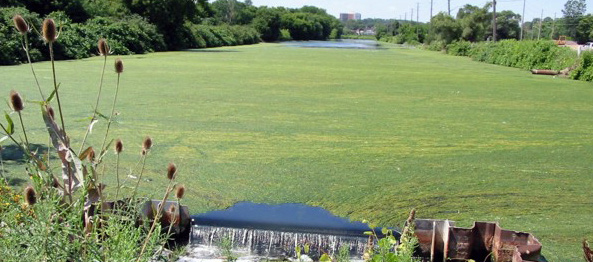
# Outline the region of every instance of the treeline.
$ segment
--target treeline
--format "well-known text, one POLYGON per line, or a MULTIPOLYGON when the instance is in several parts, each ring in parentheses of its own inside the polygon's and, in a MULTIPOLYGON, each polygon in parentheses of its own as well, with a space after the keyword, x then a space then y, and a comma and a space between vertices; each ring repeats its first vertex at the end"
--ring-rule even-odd
MULTIPOLYGON (((488 3, 482 7, 467 4, 459 9, 456 14, 452 15, 442 12, 432 17, 430 23, 418 23, 411 21, 377 19, 351 20, 343 23, 348 32, 356 32, 362 30, 374 29, 376 38, 383 41, 398 43, 416 43, 429 44, 443 48, 455 41, 483 42, 482 41, 494 40, 492 3, 488 3)), ((513 39, 522 40, 559 39, 562 35, 568 40, 572 39, 582 43, 593 41, 593 14, 586 14, 586 0, 569 0, 565 3, 561 17, 555 19, 548 17, 542 19, 536 18, 531 21, 525 21, 521 27, 521 15, 508 10, 498 11, 496 15, 496 40, 513 39)))
MULTIPOLYGON (((211 3, 206 0, 161 0, 157 1, 137 0, 6 0, 0 2, 0 32, 4 40, 0 42, 0 64, 15 64, 25 61, 25 54, 19 50, 23 40, 13 27, 12 17, 16 14, 21 14, 34 28, 39 28, 44 17, 53 18, 61 27, 61 36, 55 47, 56 59, 74 59, 87 57, 96 53, 96 43, 99 38, 107 38, 115 54, 129 54, 168 50, 252 44, 262 41, 273 41, 289 39, 302 40, 324 40, 330 38, 339 38, 342 33, 342 27, 339 21, 324 10, 310 6, 295 9, 285 8, 256 7, 248 0, 241 2, 234 0, 217 0, 211 3)), ((49 56, 43 42, 38 38, 29 38, 33 61, 46 60, 49 56)))

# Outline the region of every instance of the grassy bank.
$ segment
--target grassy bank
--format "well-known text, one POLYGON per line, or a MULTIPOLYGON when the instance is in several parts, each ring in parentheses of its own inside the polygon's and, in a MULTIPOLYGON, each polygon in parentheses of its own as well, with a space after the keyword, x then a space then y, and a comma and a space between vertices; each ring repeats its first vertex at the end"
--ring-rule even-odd
MULTIPOLYGON (((531 75, 522 70, 475 62, 468 58, 410 49, 360 50, 304 49, 284 47, 278 43, 130 56, 123 57, 126 68, 121 81, 118 124, 112 125, 112 136, 122 138, 126 146, 122 159, 122 172, 127 172, 138 160, 144 135, 151 135, 155 143, 148 161, 147 181, 141 187, 142 193, 150 195, 165 183, 164 170, 169 160, 178 163, 181 181, 188 187, 186 203, 194 213, 225 207, 237 201, 280 202, 300 202, 323 206, 337 214, 393 225, 402 220, 412 207, 418 208, 418 217, 454 219, 467 226, 474 220, 499 221, 504 228, 533 232, 544 244, 544 253, 550 261, 581 261, 580 242, 584 237, 593 238, 591 215, 593 178, 591 168, 593 149, 593 90, 589 83, 531 75)), ((72 121, 90 116, 102 58, 57 62, 60 89, 69 132, 76 149, 88 121, 72 121)), ((2 90, 19 89, 28 100, 39 100, 28 66, 0 67, 2 90)), ((46 141, 46 132, 34 104, 29 103, 24 116, 30 140, 46 141)), ((36 63, 43 86, 50 87, 49 63, 36 63)), ((21 167, 8 160, 9 177, 27 180, 21 167)), ((105 123, 99 122, 89 141, 95 145, 100 144, 105 123)), ((115 73, 106 77, 106 87, 115 87, 115 73)), ((108 111, 110 105, 103 103, 99 111, 108 111)), ((113 92, 105 88, 106 102, 113 92)))

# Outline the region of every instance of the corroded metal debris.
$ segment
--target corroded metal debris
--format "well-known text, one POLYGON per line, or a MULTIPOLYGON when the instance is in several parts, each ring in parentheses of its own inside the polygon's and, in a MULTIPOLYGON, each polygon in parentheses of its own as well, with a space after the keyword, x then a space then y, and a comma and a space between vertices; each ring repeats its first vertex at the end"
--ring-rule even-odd
POLYGON ((474 226, 470 228, 454 227, 454 221, 444 220, 417 219, 415 233, 419 241, 421 256, 432 262, 455 261, 466 261, 470 259, 477 261, 484 261, 507 262, 528 262, 532 261, 541 262, 546 261, 541 254, 542 246, 538 239, 529 233, 507 230, 501 228, 498 223, 486 222, 474 222, 474 226))

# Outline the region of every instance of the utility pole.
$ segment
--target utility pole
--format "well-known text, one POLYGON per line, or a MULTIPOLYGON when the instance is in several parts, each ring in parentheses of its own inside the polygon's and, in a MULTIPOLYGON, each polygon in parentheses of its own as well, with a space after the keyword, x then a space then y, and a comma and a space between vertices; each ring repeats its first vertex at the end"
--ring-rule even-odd
POLYGON ((496 18, 497 20, 496 13, 496 0, 491 1, 493 2, 493 41, 496 42, 497 40, 497 25, 496 18))
POLYGON ((431 0, 430 14, 430 18, 429 21, 431 21, 433 16, 433 0, 431 0))
POLYGON ((432 33, 432 25, 433 9, 433 0, 431 0, 430 13, 429 22, 429 26, 428 35, 430 36, 432 33))
POLYGON ((524 0, 523 9, 521 24, 521 27, 520 40, 523 40, 524 28, 524 23, 525 25, 524 20, 525 12, 526 0, 524 0))
POLYGON ((410 22, 413 22, 414 10, 415 9, 411 8, 411 13, 410 22))
POLYGON ((416 21, 418 24, 419 20, 419 3, 417 3, 417 7, 416 11, 417 17, 417 21, 416 21))
POLYGON ((543 14, 544 10, 542 9, 541 15, 540 18, 539 25, 538 40, 540 40, 542 27, 543 18, 543 14))
POLYGON ((554 13, 554 17, 552 30, 550 35, 550 39, 554 39, 555 28, 556 20, 556 13, 554 13))
POLYGON ((407 21, 407 12, 405 13, 405 17, 404 21, 407 21))
POLYGON ((449 17, 451 14, 451 9, 450 4, 450 0, 448 0, 448 11, 449 17))

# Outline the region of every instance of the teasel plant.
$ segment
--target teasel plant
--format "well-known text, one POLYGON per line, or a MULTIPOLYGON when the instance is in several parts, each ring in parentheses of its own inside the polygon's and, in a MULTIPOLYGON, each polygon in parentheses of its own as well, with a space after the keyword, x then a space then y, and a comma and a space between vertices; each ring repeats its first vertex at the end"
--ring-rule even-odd
POLYGON ((21 42, 22 40, 22 47, 25 52, 27 59, 29 65, 37 87, 41 97, 44 102, 46 100, 45 96, 42 90, 37 77, 32 63, 30 54, 29 45, 28 34, 30 33, 31 29, 25 19, 19 14, 18 14, 13 17, 14 26, 21 35, 22 37, 21 42))
POLYGON ((588 242, 586 241, 588 240, 583 240, 582 245, 583 250, 584 254, 584 257, 587 262, 593 262, 593 252, 590 247, 588 242))
POLYGON ((119 175, 119 171, 120 155, 122 153, 123 149, 123 143, 121 139, 117 139, 115 143, 116 164, 115 170, 116 174, 117 185, 115 199, 118 199, 120 188, 121 190, 121 187, 119 175))
POLYGON ((110 150, 113 140, 107 142, 115 111, 120 85, 120 77, 124 70, 123 61, 119 58, 115 60, 114 68, 117 78, 114 97, 109 117, 103 117, 108 120, 101 148, 87 146, 87 140, 97 119, 101 115, 98 111, 106 75, 105 71, 107 57, 111 52, 106 39, 100 39, 97 43, 98 53, 103 56, 103 65, 91 120, 78 151, 74 151, 66 131, 62 104, 60 98, 60 86, 57 82, 53 48, 60 34, 53 19, 44 19, 40 35, 48 46, 50 54, 53 91, 46 97, 40 85, 31 62, 27 37, 31 30, 28 23, 19 15, 13 18, 16 29, 23 37, 25 52, 42 99, 39 103, 44 123, 49 135, 49 144, 61 165, 61 180, 57 179, 49 165, 49 148, 44 157, 38 157, 37 152, 31 152, 28 137, 22 115, 22 110, 29 110, 19 92, 12 90, 9 97, 9 105, 13 112, 4 114, 8 124, 0 123, 1 142, 8 139, 23 149, 28 164, 27 172, 34 182, 24 192, 22 196, 26 201, 29 210, 39 218, 36 225, 41 226, 41 261, 52 261, 51 256, 46 255, 52 252, 48 240, 49 233, 54 234, 56 229, 61 232, 66 232, 66 242, 82 241, 82 252, 73 254, 88 257, 94 256, 89 261, 108 261, 106 251, 115 252, 119 245, 105 247, 110 240, 117 242, 118 225, 133 231, 143 238, 130 241, 128 248, 134 249, 133 258, 119 261, 148 260, 155 251, 155 243, 160 243, 164 235, 159 222, 164 212, 169 214, 171 224, 179 223, 180 200, 186 189, 182 186, 177 188, 175 195, 178 199, 174 210, 162 210, 176 186, 177 167, 171 163, 167 168, 168 185, 156 211, 156 216, 144 225, 138 226, 139 213, 135 206, 136 194, 144 172, 147 158, 153 145, 152 139, 148 136, 143 140, 140 158, 133 170, 142 165, 128 205, 124 209, 117 201, 123 191, 119 173, 120 158, 124 151, 123 143, 119 139, 115 144, 115 178, 118 184, 114 191, 115 202, 108 202, 104 193, 106 186, 103 182, 107 161, 102 161, 110 150), (15 123, 9 114, 18 114, 24 139, 15 132, 15 123), (51 105, 53 99, 57 100, 57 111, 51 105), (55 201, 53 205, 45 205, 49 201, 55 201), (97 246, 87 246, 94 242, 97 246), (59 122, 55 110, 59 113, 59 122), (126 215, 133 219, 122 217, 126 215), (99 259, 96 254, 101 254, 99 259), (142 245, 137 244, 144 241, 142 245))
POLYGON ((130 204, 133 201, 136 195, 140 182, 141 182, 144 171, 147 157, 152 147, 153 141, 151 137, 147 135, 144 139, 142 144, 141 157, 140 162, 141 160, 141 168, 139 174, 137 178, 136 184, 132 192, 132 195, 130 199, 130 204))
POLYGON ((139 262, 142 255, 145 251, 147 245, 148 245, 151 234, 153 234, 156 226, 160 220, 164 207, 165 203, 166 203, 169 196, 176 187, 175 182, 177 175, 177 166, 173 163, 169 163, 167 167, 167 171, 166 176, 169 181, 168 185, 163 198, 157 207, 156 213, 153 219, 152 224, 147 234, 147 237, 142 246, 141 250, 140 255, 136 261, 139 262))
POLYGON ((111 51, 106 39, 102 38, 98 40, 97 48, 99 53, 103 58, 103 65, 100 78, 99 84, 96 101, 93 109, 93 113, 86 131, 84 136, 79 150, 79 154, 81 154, 87 140, 89 133, 91 133, 94 125, 97 121, 98 108, 101 96, 102 89, 107 61, 107 58, 111 51))

